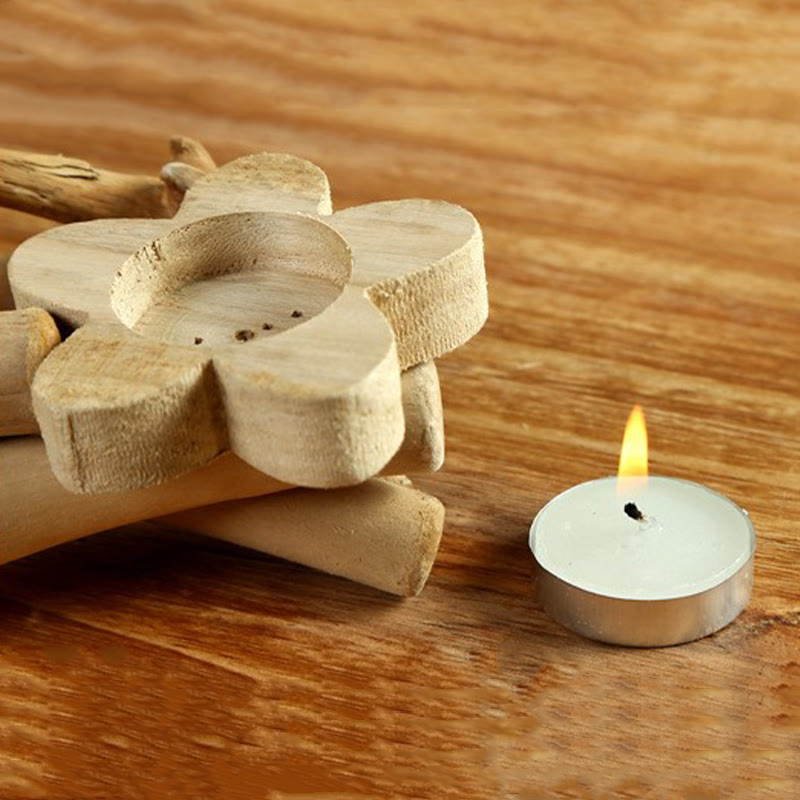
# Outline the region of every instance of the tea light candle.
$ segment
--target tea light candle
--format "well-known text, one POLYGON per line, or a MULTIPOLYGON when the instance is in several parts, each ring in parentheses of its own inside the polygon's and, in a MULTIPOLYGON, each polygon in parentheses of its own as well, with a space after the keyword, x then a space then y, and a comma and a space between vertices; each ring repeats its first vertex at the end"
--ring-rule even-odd
POLYGON ((665 477, 646 477, 646 437, 641 409, 635 409, 628 427, 621 462, 621 477, 600 478, 571 488, 550 501, 534 519, 530 532, 530 546, 539 568, 536 580, 538 598, 547 614, 576 633, 605 642, 635 646, 663 646, 690 641, 712 633, 730 623, 748 603, 752 584, 755 533, 747 513, 722 495, 696 483, 665 477), (644 469, 639 441, 637 464, 626 466, 625 448, 630 449, 632 425, 644 439, 644 469))

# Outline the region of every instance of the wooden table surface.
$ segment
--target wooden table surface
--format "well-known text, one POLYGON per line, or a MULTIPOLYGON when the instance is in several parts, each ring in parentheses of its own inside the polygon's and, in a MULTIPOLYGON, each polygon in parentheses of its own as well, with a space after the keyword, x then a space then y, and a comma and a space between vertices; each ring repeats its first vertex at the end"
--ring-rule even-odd
MULTIPOLYGON (((800 796, 800 78, 800 10, 785 3, 339 2, 34 2, 7 0, 0 4, 0 126, 4 145, 80 156, 101 166, 154 174, 165 159, 167 137, 176 131, 201 139, 220 162, 261 148, 301 154, 328 170, 337 206, 405 196, 442 197, 469 207, 483 223, 492 308, 490 321, 475 341, 440 362, 448 437, 448 462, 442 472, 417 482, 446 502, 448 517, 441 553, 422 596, 402 602, 350 583, 211 541, 132 527, 87 539, 0 568, 0 796, 5 800, 192 798, 249 799, 540 798, 790 798, 800 796), (614 471, 623 423, 634 401, 647 409, 653 471, 703 481, 749 509, 759 535, 754 595, 749 609, 728 629, 697 643, 665 650, 626 650, 580 640, 546 619, 532 600, 527 528, 546 499, 575 483, 614 471)), ((45 223, 7 211, 0 216, 3 255, 45 223)))

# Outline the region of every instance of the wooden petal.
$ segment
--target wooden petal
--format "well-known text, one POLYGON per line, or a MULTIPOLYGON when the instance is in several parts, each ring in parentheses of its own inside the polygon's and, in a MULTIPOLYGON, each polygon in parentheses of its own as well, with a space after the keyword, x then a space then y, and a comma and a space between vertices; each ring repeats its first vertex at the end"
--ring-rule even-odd
POLYGON ((193 184, 187 193, 174 220, 175 224, 179 225, 205 217, 240 211, 276 211, 326 215, 331 213, 330 191, 327 176, 317 165, 292 155, 276 153, 259 153, 239 158, 210 173, 193 184))
POLYGON ((113 318, 108 301, 110 285, 118 268, 134 252, 151 240, 163 235, 171 229, 201 218, 236 211, 282 211, 324 215, 331 213, 330 192, 326 174, 316 165, 291 155, 264 153, 240 158, 210 173, 196 182, 188 192, 176 217, 162 220, 138 219, 97 220, 54 228, 29 239, 16 249, 9 262, 9 278, 17 307, 40 306, 73 327, 78 327, 90 319, 99 322, 113 318))
POLYGON ((54 473, 69 491, 90 493, 143 487, 161 482, 203 464, 228 447, 217 384, 207 353, 145 339, 118 325, 89 325, 77 331, 49 355, 38 369, 32 387, 34 408, 54 473))
POLYGON ((115 319, 109 303, 110 288, 116 272, 130 255, 149 241, 167 232, 173 225, 171 220, 115 219, 75 223, 47 230, 23 242, 14 252, 9 262, 9 279, 17 308, 40 306, 73 328, 84 324, 90 319, 99 322, 115 319))
POLYGON ((488 305, 481 230, 475 218, 460 206, 434 200, 404 200, 364 205, 338 212, 326 221, 343 235, 353 251, 354 263, 353 284, 366 288, 369 296, 390 322, 396 336, 399 360, 403 369, 436 358, 464 343, 480 329, 488 316, 488 305))
POLYGON ((392 332, 384 317, 363 295, 363 291, 349 286, 327 310, 310 320, 273 338, 258 338, 214 357, 224 396, 231 447, 245 461, 283 482, 326 488, 358 483, 377 474, 395 453, 402 442, 404 429, 400 376, 392 332))

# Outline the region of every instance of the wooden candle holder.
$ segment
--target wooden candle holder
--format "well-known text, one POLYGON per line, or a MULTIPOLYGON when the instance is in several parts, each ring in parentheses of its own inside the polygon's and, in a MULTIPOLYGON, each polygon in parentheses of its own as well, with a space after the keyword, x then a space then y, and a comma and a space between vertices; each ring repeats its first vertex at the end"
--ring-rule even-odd
POLYGON ((481 230, 469 211, 447 203, 425 200, 374 203, 332 214, 327 178, 317 166, 289 155, 261 154, 243 157, 202 177, 189 189, 175 218, 98 220, 55 227, 21 244, 9 263, 10 281, 17 307, 41 306, 76 331, 43 361, 33 383, 33 405, 54 472, 65 487, 76 492, 124 491, 156 484, 205 464, 226 449, 280 481, 323 488, 358 483, 380 472, 400 446, 404 431, 400 370, 428 361, 463 343, 481 327, 488 313, 481 230))

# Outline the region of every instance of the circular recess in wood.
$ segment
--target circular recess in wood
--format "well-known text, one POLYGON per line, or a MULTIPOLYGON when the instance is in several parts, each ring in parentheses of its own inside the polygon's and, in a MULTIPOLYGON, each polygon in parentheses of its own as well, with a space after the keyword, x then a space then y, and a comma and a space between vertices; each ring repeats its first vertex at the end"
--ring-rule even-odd
POLYGON ((352 258, 348 245, 336 231, 319 220, 299 214, 245 212, 207 218, 173 230, 139 249, 123 263, 112 284, 110 302, 115 315, 130 329, 149 338, 172 343, 204 347, 224 345, 243 347, 258 337, 273 336, 308 321, 329 306, 341 294, 352 275, 352 258))

